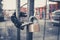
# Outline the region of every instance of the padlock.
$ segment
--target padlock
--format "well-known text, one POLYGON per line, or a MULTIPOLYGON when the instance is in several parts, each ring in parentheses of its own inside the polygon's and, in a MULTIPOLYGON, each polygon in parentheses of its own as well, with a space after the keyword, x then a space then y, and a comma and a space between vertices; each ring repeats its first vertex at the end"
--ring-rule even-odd
POLYGON ((29 27, 29 32, 39 32, 40 31, 40 27, 39 27, 38 23, 33 23, 35 24, 31 24, 29 27))
POLYGON ((33 24, 29 25, 29 32, 39 32, 40 31, 40 27, 39 22, 34 16, 33 19, 34 17, 33 24))

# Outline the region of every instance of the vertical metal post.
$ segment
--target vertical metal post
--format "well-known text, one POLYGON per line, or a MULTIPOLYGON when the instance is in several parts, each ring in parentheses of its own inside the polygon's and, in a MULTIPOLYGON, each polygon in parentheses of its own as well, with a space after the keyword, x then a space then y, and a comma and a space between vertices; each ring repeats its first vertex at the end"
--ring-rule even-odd
MULTIPOLYGON (((60 26, 58 26, 58 29, 57 40, 59 40, 59 39, 60 31, 59 33, 60 29, 60 26)), ((58 7, 60 10, 60 0, 58 3, 58 7)), ((59 22, 60 25, 60 20, 59 22)), ((60 17, 58 18, 60 19, 60 17)))
POLYGON ((45 12, 44 24, 43 36, 43 40, 45 40, 45 36, 46 24, 46 9, 45 12))
POLYGON ((59 40, 59 33, 60 27, 58 27, 58 29, 57 40, 59 40))
MULTIPOLYGON (((58 27, 57 25, 58 29, 57 38, 57 40, 59 40, 60 35, 59 37, 60 33, 60 25, 58 27)), ((59 24, 60 24, 60 20, 59 22, 59 24)), ((60 17, 58 18, 60 19, 60 17)))
POLYGON ((49 0, 46 0, 46 14, 48 20, 49 18, 49 0))
POLYGON ((48 8, 47 10, 48 6, 47 8, 48 4, 47 6, 48 0, 46 0, 46 4, 45 13, 44 25, 43 36, 43 40, 45 40, 45 36, 46 24, 46 17, 48 12, 48 8))
MULTIPOLYGON (((29 19, 30 16, 34 16, 34 0, 28 0, 28 19, 29 19)), ((29 24, 27 27, 27 40, 33 40, 33 32, 29 32, 29 26, 28 28, 29 24)), ((28 20, 28 21, 29 21, 30 20, 28 20)))
MULTIPOLYGON (((19 17, 20 9, 20 0, 16 0, 16 16, 18 19, 19 21, 19 17)), ((20 35, 20 29, 17 28, 17 40, 21 40, 20 35)))

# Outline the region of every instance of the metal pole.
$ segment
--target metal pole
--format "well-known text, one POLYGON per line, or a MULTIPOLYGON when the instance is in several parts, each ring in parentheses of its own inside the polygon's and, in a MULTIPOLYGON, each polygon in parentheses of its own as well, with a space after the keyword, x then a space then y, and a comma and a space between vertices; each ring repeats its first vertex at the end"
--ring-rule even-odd
MULTIPOLYGON (((28 0, 28 19, 29 19, 30 16, 34 16, 34 0, 28 0)), ((29 32, 29 24, 27 27, 27 40, 33 40, 33 32, 29 32)), ((28 20, 28 21, 29 21, 30 20, 28 20)))
POLYGON ((45 40, 45 36, 46 24, 46 11, 45 9, 45 14, 44 25, 43 36, 43 40, 45 40))
MULTIPOLYGON (((18 19, 19 21, 19 17, 20 9, 20 0, 16 0, 16 16, 18 19)), ((21 40, 20 35, 20 29, 17 28, 17 40, 21 40)))
POLYGON ((57 40, 59 40, 59 33, 60 27, 58 27, 58 29, 57 40))
POLYGON ((46 0, 46 15, 48 20, 50 18, 49 15, 50 17, 49 12, 49 0, 46 0))
POLYGON ((46 24, 46 18, 48 11, 47 13, 48 9, 47 10, 48 6, 47 8, 48 4, 47 6, 48 0, 46 0, 46 2, 45 13, 44 25, 43 36, 43 40, 45 40, 45 36, 46 24))
MULTIPOLYGON (((59 40, 60 31, 59 33, 60 29, 60 25, 58 27, 57 25, 58 29, 57 40, 59 40)), ((60 1, 58 1, 58 7, 60 10, 60 1)), ((59 24, 60 24, 60 20, 59 22, 59 24)), ((58 18, 60 19, 60 17, 58 18)))
MULTIPOLYGON (((57 25, 58 29, 57 38, 57 40, 59 40, 60 30, 60 25, 58 27, 57 25)), ((59 24, 60 24, 60 20, 59 22, 59 24)), ((58 18, 60 19, 60 17, 58 18)))

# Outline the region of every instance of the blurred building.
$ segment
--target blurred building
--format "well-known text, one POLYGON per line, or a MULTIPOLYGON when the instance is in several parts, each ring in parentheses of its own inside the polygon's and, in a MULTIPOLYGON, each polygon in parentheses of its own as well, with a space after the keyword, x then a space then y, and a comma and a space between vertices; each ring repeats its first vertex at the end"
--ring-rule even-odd
MULTIPOLYGON (((35 12, 34 12, 36 17, 40 19, 43 19, 46 12, 46 8, 47 6, 46 5, 46 1, 42 0, 36 0, 38 1, 35 0, 35 4, 34 6, 35 10, 34 8, 35 12)), ((59 0, 48 0, 49 4, 48 2, 49 7, 47 9, 49 9, 48 12, 50 12, 46 15, 49 15, 45 17, 48 17, 50 18, 51 16, 51 12, 55 11, 56 10, 60 9, 60 5, 59 7, 60 3, 59 0), (53 2, 54 1, 56 2, 53 2), (57 3, 57 1, 58 1, 58 2, 57 3)), ((8 0, 4 1, 3 0, 4 4, 3 7, 4 5, 3 9, 6 10, 15 10, 16 8, 16 4, 15 6, 16 2, 15 4, 16 0, 14 1, 10 0, 6 1, 8 0), (10 4, 13 3, 13 6, 10 4), (12 2, 11 3, 11 1, 12 1, 12 2), (8 4, 7 5, 7 3, 8 3, 8 4), (9 5, 9 6, 8 7, 8 5, 9 5)), ((26 5, 22 7, 21 10, 22 12, 26 12, 27 14, 27 5, 26 5)), ((27 0, 23 1, 25 0, 21 0, 21 6, 26 3, 27 3, 27 0)), ((7 11, 10 12, 12 11, 7 11)), ((5 13, 5 12, 4 11, 4 13, 5 13)), ((7 12, 6 11, 6 13, 7 13, 7 12)), ((9 15, 10 15, 10 14, 9 13, 9 15)))
POLYGON ((51 1, 60 1, 60 0, 48 0, 51 1))
POLYGON ((50 1, 59 3, 56 5, 58 5, 58 9, 60 9, 60 0, 48 0, 50 1))

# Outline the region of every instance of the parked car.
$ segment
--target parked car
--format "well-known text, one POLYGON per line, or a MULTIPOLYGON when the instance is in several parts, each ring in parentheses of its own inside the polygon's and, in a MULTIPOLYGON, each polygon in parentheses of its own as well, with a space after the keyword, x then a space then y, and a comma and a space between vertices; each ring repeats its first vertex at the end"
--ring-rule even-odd
POLYGON ((54 26, 58 26, 59 28, 60 24, 60 10, 55 10, 57 11, 52 12, 52 21, 51 21, 53 25, 54 26))

